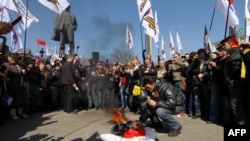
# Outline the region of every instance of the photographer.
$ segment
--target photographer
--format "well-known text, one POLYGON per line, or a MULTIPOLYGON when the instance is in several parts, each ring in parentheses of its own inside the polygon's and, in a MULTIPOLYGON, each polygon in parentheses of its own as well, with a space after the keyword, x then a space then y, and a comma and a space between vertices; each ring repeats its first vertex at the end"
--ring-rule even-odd
POLYGON ((179 135, 182 128, 181 124, 173 117, 174 114, 178 114, 184 111, 185 98, 184 97, 177 88, 172 85, 164 80, 165 79, 159 79, 155 80, 152 76, 145 76, 142 81, 142 84, 146 91, 150 93, 154 93, 155 95, 159 94, 159 98, 156 100, 152 99, 148 97, 146 101, 149 106, 155 109, 155 112, 158 117, 163 121, 163 125, 165 125, 170 128, 170 133, 169 131, 168 136, 177 136, 179 135))

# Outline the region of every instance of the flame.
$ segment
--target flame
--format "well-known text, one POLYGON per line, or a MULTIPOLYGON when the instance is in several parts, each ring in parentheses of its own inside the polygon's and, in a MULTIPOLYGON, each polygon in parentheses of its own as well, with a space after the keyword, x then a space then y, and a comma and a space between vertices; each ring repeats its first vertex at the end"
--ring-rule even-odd
POLYGON ((113 107, 107 110, 107 111, 112 114, 111 118, 113 119, 111 120, 117 123, 126 123, 127 121, 127 120, 119 109, 113 107))

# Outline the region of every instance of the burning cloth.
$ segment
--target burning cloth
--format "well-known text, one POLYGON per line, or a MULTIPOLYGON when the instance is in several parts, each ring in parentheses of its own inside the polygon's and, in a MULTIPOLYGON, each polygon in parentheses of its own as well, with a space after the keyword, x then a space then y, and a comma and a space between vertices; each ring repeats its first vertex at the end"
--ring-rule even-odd
POLYGON ((155 140, 157 137, 156 133, 150 128, 148 127, 143 127, 140 121, 135 121, 133 122, 128 122, 125 124, 116 124, 112 129, 112 134, 102 134, 98 136, 97 135, 97 139, 104 141, 155 141, 155 140))
POLYGON ((100 135, 96 137, 96 139, 104 141, 155 141, 157 137, 156 133, 150 128, 149 127, 145 127, 144 129, 146 134, 144 135, 146 136, 137 136, 129 138, 122 137, 114 134, 100 134, 100 135))

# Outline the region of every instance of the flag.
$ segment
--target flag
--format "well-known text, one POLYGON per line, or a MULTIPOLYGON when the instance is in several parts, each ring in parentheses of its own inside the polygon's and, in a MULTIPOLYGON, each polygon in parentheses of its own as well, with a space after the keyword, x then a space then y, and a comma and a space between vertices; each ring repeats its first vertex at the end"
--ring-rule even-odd
POLYGON ((151 5, 151 1, 149 0, 137 0, 137 2, 139 13, 140 21, 142 25, 144 28, 144 32, 155 40, 157 31, 156 32, 156 27, 155 20, 153 16, 151 5))
POLYGON ((172 34, 170 30, 170 55, 172 58, 175 52, 174 48, 174 44, 172 34))
POLYGON ((227 0, 217 0, 215 9, 219 11, 224 15, 225 19, 226 22, 228 10, 228 5, 229 7, 228 23, 228 26, 238 27, 239 25, 239 20, 236 14, 236 12, 233 5, 232 6, 231 1, 229 5, 229 1, 227 0))
POLYGON ((11 32, 11 45, 10 50, 13 54, 14 53, 18 51, 23 48, 22 42, 20 37, 21 35, 21 30, 18 26, 14 26, 12 31, 11 32))
POLYGON ((247 42, 245 43, 250 42, 250 12, 249 5, 250 7, 249 2, 249 0, 245 0, 245 37, 246 35, 245 40, 246 38, 245 42, 247 42))
POLYGON ((165 43, 162 35, 161 46, 161 51, 163 59, 166 60, 166 54, 165 43))
POLYGON ((51 10, 59 14, 63 13, 61 12, 63 11, 69 6, 70 6, 69 2, 66 0, 38 0, 39 4, 40 3, 51 10))
POLYGON ((1 21, 4 22, 10 22, 11 21, 9 13, 7 9, 5 8, 7 7, 0 6, 0 11, 1 21))
POLYGON ((180 38, 180 37, 177 30, 176 31, 176 39, 177 47, 177 51, 179 54, 181 49, 182 51, 183 46, 182 48, 182 44, 180 38))
POLYGON ((37 39, 37 44, 44 46, 46 46, 47 45, 45 41, 41 39, 37 39))
POLYGON ((146 1, 151 1, 149 0, 137 0, 137 4, 138 8, 139 16, 140 21, 142 21, 144 17, 148 12, 148 11, 151 7, 151 3, 146 1))
POLYGON ((18 12, 18 11, 15 5, 14 0, 0 0, 0 2, 2 5, 2 6, 7 8, 13 11, 18 12))
POLYGON ((154 43, 155 41, 155 45, 158 49, 159 45, 159 36, 160 32, 159 29, 158 20, 157 11, 155 11, 155 19, 156 29, 156 33, 154 43))
POLYGON ((39 20, 33 15, 32 15, 30 11, 29 12, 22 0, 6 0, 3 2, 3 6, 4 6, 9 9, 15 11, 18 15, 22 16, 22 18, 21 23, 24 30, 25 30, 34 22, 38 22, 39 20))
POLYGON ((133 38, 130 30, 127 24, 126 33, 126 42, 130 49, 132 49, 133 45, 133 38))
POLYGON ((208 48, 210 52, 210 54, 213 52, 217 52, 217 48, 216 50, 215 46, 213 46, 209 38, 208 33, 206 26, 205 24, 204 37, 204 48, 208 48))
POLYGON ((46 55, 46 56, 50 56, 49 50, 47 44, 46 46, 46 53, 45 51, 46 55))

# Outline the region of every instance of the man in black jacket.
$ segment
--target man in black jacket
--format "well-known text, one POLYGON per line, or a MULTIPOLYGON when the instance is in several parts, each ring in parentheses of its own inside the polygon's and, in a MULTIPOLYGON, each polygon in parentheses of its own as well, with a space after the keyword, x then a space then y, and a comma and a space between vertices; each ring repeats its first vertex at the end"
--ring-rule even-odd
POLYGON ((77 95, 77 91, 79 90, 76 83, 75 66, 74 68, 73 62, 74 56, 70 55, 67 58, 66 62, 63 64, 62 69, 62 83, 65 87, 65 103, 64 107, 65 112, 73 114, 76 114, 77 95))
POLYGON ((179 90, 169 83, 167 82, 163 79, 159 79, 155 80, 152 76, 145 76, 142 81, 142 84, 145 89, 151 96, 147 98, 147 104, 151 107, 155 109, 155 112, 158 117, 163 121, 163 125, 167 125, 170 130, 170 131, 167 136, 177 136, 179 135, 182 128, 181 124, 173 117, 174 114, 178 114, 184 111, 185 98, 181 94, 179 90))

